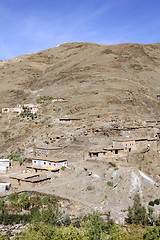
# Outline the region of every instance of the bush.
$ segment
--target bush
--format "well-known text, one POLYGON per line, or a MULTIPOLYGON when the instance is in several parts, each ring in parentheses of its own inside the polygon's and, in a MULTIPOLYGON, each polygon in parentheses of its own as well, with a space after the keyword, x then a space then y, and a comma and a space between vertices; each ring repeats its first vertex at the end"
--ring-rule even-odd
POLYGON ((20 154, 21 153, 13 153, 7 156, 7 158, 11 159, 9 160, 19 161, 21 159, 20 154))
POLYGON ((12 201, 17 201, 19 197, 17 193, 13 193, 9 196, 9 200, 12 201))
POLYGON ((142 166, 140 166, 137 168, 141 171, 142 170, 142 166))
POLYGON ((159 205, 160 203, 160 199, 155 199, 154 202, 154 204, 159 205))
POLYGON ((146 233, 144 234, 143 239, 146 240, 154 240, 158 239, 156 240, 160 239, 160 228, 159 227, 156 227, 152 228, 148 228, 146 233))
POLYGON ((112 181, 108 181, 107 184, 108 186, 113 187, 113 182, 112 181))
POLYGON ((33 222, 39 222, 41 218, 41 214, 38 207, 34 207, 30 209, 30 211, 31 217, 33 222))
POLYGON ((151 200, 148 204, 148 205, 153 207, 154 206, 154 202, 152 201, 151 200))
POLYGON ((31 220, 31 215, 29 214, 25 214, 21 215, 17 214, 1 213, 0 216, 0 224, 9 225, 18 224, 22 223, 23 224, 29 223, 31 220))
POLYGON ((42 96, 36 99, 37 104, 38 103, 43 103, 44 101, 48 101, 49 99, 49 101, 53 99, 53 97, 49 96, 42 96))
POLYGON ((95 188, 89 185, 89 186, 86 187, 86 191, 90 191, 95 189, 95 188))

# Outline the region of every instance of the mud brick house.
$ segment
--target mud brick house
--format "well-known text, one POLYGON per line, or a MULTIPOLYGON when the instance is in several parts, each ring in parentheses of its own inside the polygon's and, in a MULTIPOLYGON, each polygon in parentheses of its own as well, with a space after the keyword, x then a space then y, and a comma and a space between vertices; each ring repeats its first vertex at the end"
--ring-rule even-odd
POLYGON ((123 148, 124 150, 124 152, 131 152, 131 151, 135 152, 138 151, 136 152, 143 150, 143 149, 148 147, 148 139, 146 138, 125 138, 127 139, 123 139, 113 140, 113 148, 123 148))
POLYGON ((89 157, 92 158, 100 158, 111 157, 118 154, 123 154, 123 152, 124 152, 122 147, 120 148, 121 147, 113 148, 103 148, 93 147, 95 148, 91 148, 89 152, 89 157))
MULTIPOLYGON (((42 158, 51 156, 55 153, 53 152, 59 151, 63 148, 59 147, 49 148, 39 147, 38 147, 34 146, 33 149, 33 153, 34 157, 37 157, 42 158)), ((50 137, 48 141, 51 141, 54 139, 51 140, 50 137)))
POLYGON ((18 176, 16 176, 10 177, 10 180, 12 185, 16 185, 30 187, 35 187, 51 179, 50 177, 45 176, 41 176, 38 174, 31 174, 25 173, 27 174, 22 174, 18 176))

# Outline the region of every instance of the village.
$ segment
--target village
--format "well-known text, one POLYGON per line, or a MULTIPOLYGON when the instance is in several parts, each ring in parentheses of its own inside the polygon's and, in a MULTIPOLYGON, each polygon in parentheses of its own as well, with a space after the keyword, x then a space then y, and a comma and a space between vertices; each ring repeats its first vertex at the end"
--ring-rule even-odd
MULTIPOLYGON (((152 188, 152 198, 156 198, 159 193, 158 189, 160 177, 159 173, 160 145, 160 120, 134 120, 127 117, 123 118, 120 116, 108 116, 108 118, 91 117, 90 121, 82 119, 77 116, 68 116, 63 116, 50 118, 51 126, 41 133, 41 138, 36 132, 34 135, 35 141, 27 146, 19 144, 20 152, 26 160, 20 164, 11 157, 1 155, 0 162, 1 179, 0 188, 0 195, 5 196, 11 193, 21 191, 36 191, 44 193, 53 193, 61 197, 72 200, 76 200, 81 204, 88 205, 89 208, 108 212, 112 206, 113 196, 118 192, 121 202, 117 199, 114 205, 118 207, 116 211, 121 211, 127 198, 122 190, 128 188, 128 200, 134 192, 139 191, 141 194, 143 191, 147 192, 146 196, 147 202, 151 198, 150 193, 150 188, 152 188)), ((37 115, 36 121, 38 121, 38 113, 42 110, 42 105, 28 104, 17 105, 17 108, 2 108, 2 117, 10 113, 20 115, 26 111, 37 115)), ((67 103, 63 98, 56 98, 52 100, 52 105, 56 102, 67 103)))

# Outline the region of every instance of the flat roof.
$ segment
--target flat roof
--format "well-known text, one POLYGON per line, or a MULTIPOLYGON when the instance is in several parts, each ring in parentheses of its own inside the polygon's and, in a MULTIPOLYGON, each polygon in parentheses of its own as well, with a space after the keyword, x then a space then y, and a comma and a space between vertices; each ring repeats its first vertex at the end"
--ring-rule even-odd
POLYGON ((21 181, 34 183, 43 181, 48 180, 52 179, 49 177, 36 176, 38 177, 32 177, 28 179, 24 178, 15 177, 11 177, 12 179, 21 180, 21 181))
POLYGON ((0 159, 0 162, 10 162, 10 159, 0 159))
POLYGON ((89 153, 105 153, 109 151, 118 150, 122 150, 125 148, 121 148, 120 147, 116 148, 106 148, 99 150, 95 149, 94 151, 94 149, 89 151, 89 153))
POLYGON ((53 158, 55 159, 51 158, 47 158, 43 157, 45 158, 39 157, 41 158, 37 157, 35 157, 31 160, 38 160, 42 161, 55 162, 55 163, 60 162, 65 162, 68 160, 64 159, 57 159, 53 158))
POLYGON ((39 174, 35 174, 26 173, 22 174, 21 174, 17 176, 12 176, 9 178, 14 179, 20 180, 25 179, 25 180, 36 177, 39 177, 39 174))
POLYGON ((43 167, 37 166, 27 166, 27 168, 31 169, 42 170, 47 171, 56 172, 60 170, 57 168, 50 167, 46 167, 42 166, 43 167))
POLYGON ((146 136, 145 138, 131 138, 119 139, 115 139, 112 141, 120 142, 133 141, 142 141, 147 140, 146 136))
POLYGON ((151 141, 157 141, 157 138, 149 138, 146 140, 151 141))
POLYGON ((59 118, 59 121, 65 121, 78 120, 82 120, 78 118, 59 118))
POLYGON ((58 150, 62 149, 62 147, 50 148, 36 147, 33 148, 36 150, 43 150, 47 151, 54 150, 58 150))

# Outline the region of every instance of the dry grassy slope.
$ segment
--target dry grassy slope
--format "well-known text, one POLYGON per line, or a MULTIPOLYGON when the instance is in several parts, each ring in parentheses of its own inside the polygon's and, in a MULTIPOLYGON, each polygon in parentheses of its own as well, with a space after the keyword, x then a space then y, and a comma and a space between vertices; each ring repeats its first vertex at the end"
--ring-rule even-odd
MULTIPOLYGON (((106 117, 109 115, 130 115, 131 117, 136 117, 145 119, 150 118, 155 118, 159 119, 159 103, 156 94, 160 92, 160 82, 159 78, 160 68, 160 43, 143 45, 137 44, 123 44, 108 46, 89 43, 66 43, 54 48, 48 49, 35 54, 30 54, 17 57, 7 61, 0 61, 0 97, 1 95, 0 107, 7 106, 13 107, 18 103, 27 103, 31 102, 35 103, 37 98, 41 96, 65 97, 69 102, 61 104, 61 112, 53 111, 53 104, 44 104, 42 111, 43 114, 42 119, 47 115, 51 117, 57 117, 66 115, 66 114, 83 117, 94 116, 100 115, 106 117), (130 95, 126 90, 131 91, 130 95)), ((22 146, 26 146, 27 142, 31 144, 34 137, 39 138, 42 133, 47 131, 50 132, 50 129, 46 129, 47 124, 50 124, 50 119, 43 124, 36 125, 34 122, 22 122, 18 119, 3 115, 0 121, 1 128, 0 141, 0 145, 3 149, 19 142, 22 146)), ((80 123, 85 125, 87 123, 80 123)))
POLYGON ((0 107, 9 104, 13 106, 17 103, 21 102, 24 97, 27 97, 28 101, 31 99, 36 99, 37 95, 30 91, 42 89, 39 93, 41 95, 50 95, 54 97, 63 97, 70 98, 69 103, 69 108, 67 113, 82 114, 88 113, 97 115, 109 113, 118 114, 122 113, 131 114, 137 114, 143 116, 159 117, 158 108, 158 101, 155 95, 160 92, 159 78, 160 68, 160 43, 143 45, 137 44, 122 44, 109 46, 86 43, 66 43, 58 47, 45 50, 35 54, 30 54, 18 57, 4 62, 0 62, 0 92, 1 100, 0 107), (125 93, 125 90, 131 90, 132 94, 125 93))

